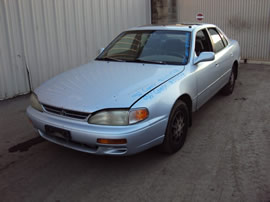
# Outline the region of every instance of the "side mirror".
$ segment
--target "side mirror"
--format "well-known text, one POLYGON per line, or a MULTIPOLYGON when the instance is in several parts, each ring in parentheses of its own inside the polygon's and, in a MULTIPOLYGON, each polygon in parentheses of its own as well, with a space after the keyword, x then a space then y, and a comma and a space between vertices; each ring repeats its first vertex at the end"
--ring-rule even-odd
POLYGON ((194 65, 195 65, 201 62, 208 61, 213 61, 215 58, 215 54, 212 52, 202 52, 194 61, 194 65))

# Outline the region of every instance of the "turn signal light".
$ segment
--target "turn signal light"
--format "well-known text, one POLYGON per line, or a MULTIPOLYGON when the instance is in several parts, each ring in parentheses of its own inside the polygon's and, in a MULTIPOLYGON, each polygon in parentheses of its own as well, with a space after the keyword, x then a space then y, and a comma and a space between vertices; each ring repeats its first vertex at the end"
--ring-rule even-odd
POLYGON ((129 116, 129 123, 132 124, 139 122, 146 119, 149 115, 149 113, 147 109, 145 108, 138 108, 140 109, 135 109, 130 111, 129 116))
POLYGON ((97 139, 97 143, 104 144, 126 144, 127 142, 127 140, 125 139, 97 139))
POLYGON ((138 109, 140 110, 136 110, 135 113, 135 119, 139 121, 146 119, 148 116, 148 111, 145 109, 138 109))

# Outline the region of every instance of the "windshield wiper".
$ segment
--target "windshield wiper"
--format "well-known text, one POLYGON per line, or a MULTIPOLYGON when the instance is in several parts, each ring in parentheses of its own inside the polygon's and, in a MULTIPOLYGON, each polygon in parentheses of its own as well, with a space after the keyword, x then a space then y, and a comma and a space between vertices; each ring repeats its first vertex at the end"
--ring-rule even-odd
POLYGON ((107 57, 102 58, 98 58, 95 60, 101 60, 108 61, 112 61, 125 62, 124 60, 119 59, 111 57, 105 56, 107 57))
POLYGON ((143 60, 138 58, 132 61, 128 61, 131 62, 139 62, 143 63, 156 64, 169 64, 167 62, 163 61, 153 61, 143 60))

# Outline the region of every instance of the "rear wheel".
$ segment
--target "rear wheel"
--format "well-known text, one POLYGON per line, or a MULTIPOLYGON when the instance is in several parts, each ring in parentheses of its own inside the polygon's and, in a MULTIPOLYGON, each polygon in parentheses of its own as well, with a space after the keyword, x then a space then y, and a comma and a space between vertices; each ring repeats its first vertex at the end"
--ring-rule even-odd
POLYGON ((228 83, 223 87, 222 91, 221 91, 223 95, 227 96, 233 93, 233 89, 234 91, 236 77, 235 70, 233 67, 232 70, 230 78, 228 83))
POLYGON ((189 114, 187 105, 182 101, 178 101, 174 106, 171 112, 168 123, 164 140, 161 146, 161 150, 164 152, 169 153, 174 153, 181 149, 181 148, 184 144, 186 137, 188 129, 189 123, 189 114))

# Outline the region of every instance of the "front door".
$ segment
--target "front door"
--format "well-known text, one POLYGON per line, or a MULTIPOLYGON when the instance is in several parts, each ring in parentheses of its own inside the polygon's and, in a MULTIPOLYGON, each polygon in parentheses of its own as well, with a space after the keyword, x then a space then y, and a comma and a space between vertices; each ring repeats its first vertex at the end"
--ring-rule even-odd
MULTIPOLYGON (((216 81, 220 74, 220 69, 218 65, 216 60, 211 61, 203 62, 197 64, 195 68, 196 68, 196 72, 197 92, 197 109, 199 108, 216 93, 217 85, 216 81)), ((212 52, 214 51, 212 45, 212 44, 207 31, 205 29, 198 31, 196 35, 195 48, 195 52, 196 56, 194 57, 198 57, 202 52, 212 52)))

